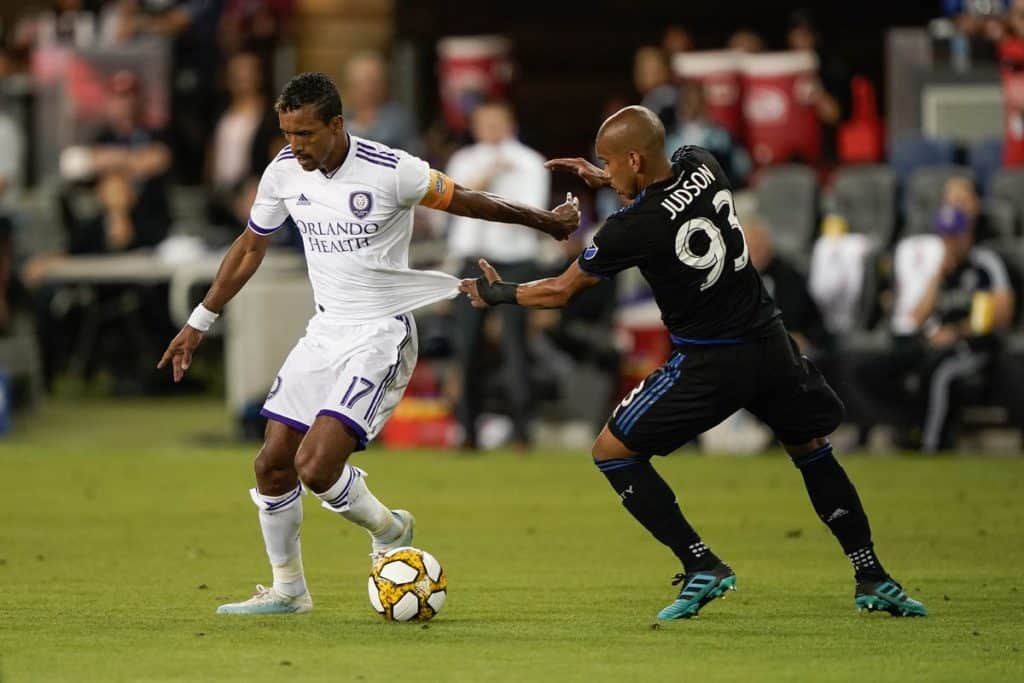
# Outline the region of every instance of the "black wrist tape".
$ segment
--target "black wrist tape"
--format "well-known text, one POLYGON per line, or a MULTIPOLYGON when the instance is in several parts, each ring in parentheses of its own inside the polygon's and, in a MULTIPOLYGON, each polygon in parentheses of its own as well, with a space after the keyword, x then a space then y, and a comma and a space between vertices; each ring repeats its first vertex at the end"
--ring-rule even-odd
POLYGON ((506 303, 513 304, 517 303, 516 295, 518 283, 511 283, 500 281, 489 283, 485 278, 481 277, 477 279, 478 291, 481 299, 491 306, 506 303))

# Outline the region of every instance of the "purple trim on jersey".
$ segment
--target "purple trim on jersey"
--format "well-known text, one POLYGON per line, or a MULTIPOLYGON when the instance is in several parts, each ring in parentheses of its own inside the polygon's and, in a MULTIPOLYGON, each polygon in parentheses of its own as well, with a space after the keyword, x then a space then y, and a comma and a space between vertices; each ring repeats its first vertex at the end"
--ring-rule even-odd
POLYGON ((257 224, 250 218, 248 222, 248 227, 259 235, 266 236, 272 234, 282 227, 287 221, 287 219, 275 228, 265 228, 257 224))
POLYGON ((264 417, 281 423, 291 428, 304 433, 309 430, 309 426, 299 421, 273 412, 264 407, 259 414, 264 417))
POLYGON ((278 157, 275 159, 275 163, 286 160, 295 159, 295 155, 293 154, 288 154, 286 155, 282 155, 278 157))
POLYGON ((290 145, 287 145, 281 149, 275 158, 275 162, 280 159, 286 155, 291 155, 291 157, 294 157, 294 153, 292 150, 290 145))
POLYGON ((366 155, 360 150, 356 150, 355 156, 372 164, 387 167, 393 169, 397 167, 397 162, 384 161, 366 155))
POLYGON ((405 314, 396 318, 401 320, 405 326, 406 330, 406 334, 398 347, 398 356, 396 361, 389 369, 388 373, 371 402, 364 417, 368 424, 372 423, 387 391, 396 378, 400 367, 402 352, 411 339, 411 327, 405 314))
POLYGON ((396 154, 382 150, 380 150, 364 143, 357 141, 357 151, 361 151, 371 156, 381 157, 380 158, 397 162, 399 158, 396 154))
POLYGON ((328 416, 336 419, 351 430, 356 437, 358 442, 356 451, 364 450, 368 442, 368 438, 365 430, 351 418, 343 414, 333 410, 327 409, 323 409, 318 412, 317 417, 324 416, 328 416))

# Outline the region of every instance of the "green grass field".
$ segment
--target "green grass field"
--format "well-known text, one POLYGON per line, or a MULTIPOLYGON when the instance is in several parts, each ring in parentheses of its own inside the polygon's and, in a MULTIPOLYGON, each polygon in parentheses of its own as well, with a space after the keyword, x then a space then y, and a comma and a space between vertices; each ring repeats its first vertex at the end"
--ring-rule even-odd
POLYGON ((854 611, 850 569, 834 541, 813 514, 796 471, 781 455, 746 458, 675 456, 658 464, 703 536, 738 572, 740 590, 713 604, 697 620, 653 626, 655 612, 675 595, 668 581, 677 569, 672 557, 628 517, 585 453, 490 454, 475 459, 450 453, 370 451, 356 460, 371 473, 370 484, 383 502, 412 509, 418 517, 417 544, 436 554, 449 574, 450 598, 441 616, 426 625, 386 625, 370 610, 366 592, 368 538, 306 498, 305 566, 317 608, 312 614, 293 617, 217 617, 213 611, 220 602, 248 597, 255 582, 270 582, 254 508, 247 497, 254 448, 195 439, 197 434, 228 435, 227 419, 219 402, 193 400, 56 402, 0 443, 0 681, 270 681, 599 681, 716 680, 1024 681, 1024 459, 848 457, 844 461, 871 515, 879 551, 888 568, 932 611, 928 619, 902 620, 854 611))

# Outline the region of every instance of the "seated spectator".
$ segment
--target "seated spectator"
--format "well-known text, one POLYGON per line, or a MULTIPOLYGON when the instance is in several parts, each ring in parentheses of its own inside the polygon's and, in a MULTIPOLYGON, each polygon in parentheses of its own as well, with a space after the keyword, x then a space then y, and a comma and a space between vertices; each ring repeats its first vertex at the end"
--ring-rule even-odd
POLYGON ((752 168, 752 163, 749 155, 743 146, 735 142, 728 131, 709 119, 703 88, 698 82, 686 81, 678 88, 678 106, 676 110, 676 118, 668 129, 666 140, 666 150, 673 150, 686 145, 696 145, 708 149, 720 163, 735 187, 743 187, 746 183, 752 168))
POLYGON ((912 402, 917 408, 911 416, 918 428, 902 437, 903 445, 920 448, 928 452, 955 448, 962 407, 982 396, 990 380, 988 374, 1000 347, 999 336, 1012 322, 1015 297, 1005 265, 995 251, 976 244, 977 222, 969 210, 976 200, 972 186, 961 179, 953 179, 946 184, 945 202, 935 219, 935 230, 942 243, 942 257, 932 269, 916 266, 896 273, 896 288, 915 289, 921 293, 911 308, 912 326, 918 332, 896 338, 896 350, 864 376, 869 388, 881 401, 912 402), (916 288, 910 278, 923 279, 916 288))
POLYGON ((149 129, 144 123, 145 97, 141 82, 135 74, 121 70, 110 79, 106 122, 94 139, 93 144, 82 150, 81 157, 83 174, 101 180, 109 174, 123 175, 133 183, 135 200, 132 204, 131 211, 133 223, 146 234, 153 236, 153 243, 159 242, 169 229, 171 221, 167 192, 167 174, 172 164, 172 155, 163 132, 149 129))
POLYGON ((171 55, 171 131, 173 135, 178 179, 186 183, 197 183, 201 180, 204 155, 216 113, 216 82, 221 64, 221 53, 218 41, 218 29, 224 0, 128 0, 111 4, 104 18, 102 29, 105 44, 116 44, 139 40, 157 41, 166 45, 171 55))
POLYGON ((228 106, 217 122, 207 156, 207 170, 208 184, 212 194, 210 204, 210 219, 213 224, 236 226, 232 208, 235 194, 246 179, 260 173, 265 166, 273 136, 270 131, 278 126, 262 85, 262 66, 258 57, 253 53, 237 53, 227 62, 225 81, 230 97, 228 106))
POLYGON ((751 29, 744 28, 736 31, 731 35, 727 42, 728 49, 745 54, 752 54, 759 53, 764 51, 764 42, 762 37, 756 32, 751 29))
POLYGON ((766 288, 780 309, 786 327, 804 354, 813 357, 819 355, 831 345, 832 341, 824 325, 821 314, 808 289, 806 276, 775 252, 771 235, 758 217, 746 217, 742 223, 750 260, 761 276, 766 288))
POLYGON ((346 66, 346 84, 343 102, 346 129, 353 134, 401 149, 416 152, 419 145, 414 117, 404 105, 388 98, 388 76, 386 63, 377 53, 366 52, 352 57, 346 66))
POLYGON ((653 46, 645 46, 637 50, 634 59, 633 79, 635 88, 641 99, 641 104, 656 113, 667 128, 671 127, 675 118, 676 101, 678 96, 672 81, 671 71, 667 56, 661 48, 653 46))

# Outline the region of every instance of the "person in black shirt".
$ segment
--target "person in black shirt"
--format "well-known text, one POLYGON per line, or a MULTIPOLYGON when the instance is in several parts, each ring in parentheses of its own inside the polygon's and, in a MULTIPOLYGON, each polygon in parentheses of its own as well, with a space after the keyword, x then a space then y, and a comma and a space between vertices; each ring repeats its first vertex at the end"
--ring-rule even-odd
POLYGON ((652 289, 675 348, 672 356, 619 404, 592 447, 593 458, 630 513, 658 540, 669 547, 685 566, 673 583, 683 583, 677 599, 658 614, 659 620, 694 617, 703 606, 736 585, 735 573, 710 550, 681 513, 672 490, 651 465, 651 455, 666 455, 743 407, 767 423, 800 469, 816 512, 837 538, 855 568, 857 607, 887 611, 894 615, 923 615, 927 612, 887 574, 874 552, 869 524, 854 487, 835 458, 827 436, 840 424, 844 406, 816 368, 798 351, 750 259, 727 178, 712 155, 700 147, 682 147, 668 160, 665 155, 663 126, 653 112, 642 107, 626 107, 608 118, 597 133, 596 152, 604 171, 582 159, 557 159, 547 163, 553 169, 574 171, 591 187, 609 186, 630 203, 609 218, 579 258, 560 276, 523 284, 505 283, 485 260, 479 261, 485 277, 463 280, 460 288, 478 308, 507 302, 535 308, 563 307, 576 293, 630 267, 638 267, 652 289))

